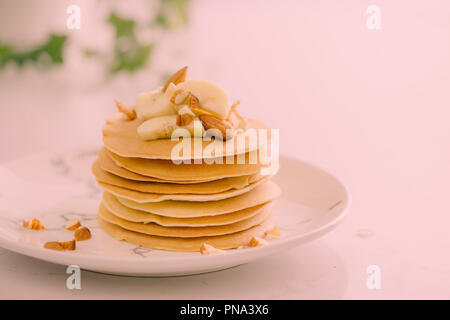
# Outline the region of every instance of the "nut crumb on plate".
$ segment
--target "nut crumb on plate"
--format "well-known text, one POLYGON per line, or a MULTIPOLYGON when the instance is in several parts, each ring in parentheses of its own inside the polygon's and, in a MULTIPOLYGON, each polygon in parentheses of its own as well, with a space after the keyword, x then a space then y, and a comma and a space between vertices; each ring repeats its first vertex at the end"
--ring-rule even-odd
POLYGON ((71 251, 76 249, 76 242, 75 240, 72 240, 68 241, 62 241, 64 242, 54 241, 46 242, 43 247, 47 249, 62 251, 65 250, 71 250, 71 251))
POLYGON ((66 222, 66 229, 71 231, 75 230, 81 226, 81 224, 79 220, 75 219, 71 219, 66 222))
POLYGON ((203 255, 207 255, 218 254, 226 252, 225 250, 219 249, 212 246, 206 243, 203 243, 200 248, 200 253, 203 255))
POLYGON ((261 238, 257 237, 252 237, 248 245, 250 247, 254 247, 267 245, 268 243, 267 241, 261 238))
POLYGON ((276 239, 280 237, 281 233, 279 228, 277 227, 275 227, 265 232, 263 238, 268 239, 276 239))
POLYGON ((82 241, 87 240, 91 238, 91 233, 89 229, 85 227, 81 227, 77 229, 74 234, 74 237, 76 241, 82 241))
POLYGON ((76 240, 72 240, 68 241, 60 242, 61 246, 66 250, 75 250, 76 248, 76 240))
POLYGON ((44 230, 45 228, 45 226, 37 219, 35 218, 31 220, 25 220, 23 223, 23 227, 28 228, 26 229, 37 230, 44 230))
POLYGON ((50 241, 52 242, 47 242, 44 244, 44 248, 48 249, 61 251, 65 250, 61 243, 57 241, 50 241))

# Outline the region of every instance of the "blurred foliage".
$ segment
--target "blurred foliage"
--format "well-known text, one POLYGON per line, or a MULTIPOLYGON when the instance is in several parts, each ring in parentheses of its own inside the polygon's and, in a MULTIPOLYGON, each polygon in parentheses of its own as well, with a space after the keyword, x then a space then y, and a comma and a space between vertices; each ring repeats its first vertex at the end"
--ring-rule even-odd
POLYGON ((26 51, 19 50, 8 44, 0 43, 0 69, 4 68, 7 63, 11 62, 16 64, 19 68, 29 61, 43 66, 48 67, 54 64, 62 64, 64 61, 63 56, 63 52, 66 45, 67 36, 64 35, 50 34, 47 41, 33 49, 26 51))
MULTIPOLYGON (((146 67, 153 51, 156 47, 156 43, 143 43, 138 40, 137 34, 138 24, 134 19, 122 17, 116 12, 112 12, 107 19, 108 24, 114 29, 114 45, 112 54, 103 54, 93 49, 84 50, 85 56, 98 58, 103 61, 107 61, 107 67, 109 72, 113 74, 124 71, 133 72, 142 68, 146 67)), ((187 23, 188 17, 188 0, 159 0, 159 5, 155 15, 150 26, 151 28, 169 30, 187 23)))
POLYGON ((115 73, 124 70, 132 72, 140 68, 145 67, 154 46, 153 44, 142 44, 137 40, 135 32, 135 21, 130 19, 121 18, 116 13, 112 13, 108 19, 108 23, 112 25, 115 31, 115 35, 113 59, 110 68, 110 73, 115 73))
POLYGON ((154 21, 154 24, 159 26, 165 29, 170 29, 187 23, 188 19, 188 0, 160 0, 159 8, 154 21))
MULTIPOLYGON (((136 20, 123 17, 116 12, 111 12, 106 21, 114 30, 113 46, 110 52, 101 52, 92 47, 84 50, 85 57, 95 58, 102 62, 106 63, 107 69, 110 74, 114 74, 122 71, 129 72, 133 72, 139 69, 146 67, 151 56, 156 46, 156 43, 142 43, 138 38, 137 33, 140 30, 136 20)), ((64 63, 63 55, 68 39, 65 35, 50 34, 48 40, 44 43, 34 48, 27 51, 21 51, 8 44, 0 42, 0 71, 7 63, 12 62, 21 67, 28 62, 33 62, 38 65, 49 66, 64 63)), ((155 12, 146 28, 151 28, 156 31, 161 30, 170 30, 188 23, 188 0, 157 0, 159 2, 155 12)))

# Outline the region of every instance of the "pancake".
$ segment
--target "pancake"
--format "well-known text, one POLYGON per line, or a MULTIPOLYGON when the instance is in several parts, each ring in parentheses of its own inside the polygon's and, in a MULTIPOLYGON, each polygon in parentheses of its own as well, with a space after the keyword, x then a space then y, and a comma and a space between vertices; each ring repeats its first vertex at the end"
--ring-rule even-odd
POLYGON ((125 206, 113 195, 107 192, 104 192, 102 201, 107 210, 118 217, 128 221, 140 223, 154 223, 168 227, 200 227, 230 224, 247 219, 253 216, 270 206, 272 202, 269 202, 234 212, 220 215, 200 217, 190 218, 177 218, 161 216, 150 213, 129 208, 125 206))
MULTIPOLYGON (((180 142, 169 139, 161 139, 145 141, 138 134, 137 129, 144 119, 138 118, 132 120, 128 120, 121 114, 117 114, 108 119, 103 129, 103 142, 106 148, 115 153, 123 157, 133 157, 149 159, 156 159, 171 160, 172 149, 180 142)), ((238 147, 236 146, 237 136, 225 142, 220 141, 221 147, 221 152, 210 156, 202 155, 196 156, 194 153, 194 138, 191 138, 191 155, 186 155, 182 158, 188 159, 213 157, 212 158, 231 155, 231 156, 252 151, 257 149, 257 144, 251 147, 246 138, 247 143, 238 147), (233 147, 227 149, 232 151, 230 152, 226 150, 227 145, 233 147)), ((255 129, 269 129, 263 124, 256 120, 248 119, 248 128, 255 129)), ((202 139, 197 139, 201 144, 203 152, 212 141, 202 141, 202 139)), ((270 141, 269 137, 266 141, 270 141)))
POLYGON ((219 249, 230 249, 248 245, 251 238, 255 236, 262 237, 266 231, 270 230, 275 224, 275 215, 271 213, 271 216, 261 224, 246 230, 225 235, 193 238, 184 238, 153 236, 127 230, 103 220, 99 214, 97 217, 98 223, 104 231, 118 240, 123 240, 141 246, 150 248, 177 251, 199 251, 200 247, 203 243, 207 243, 219 249))
POLYGON ((127 207, 162 216, 181 218, 187 218, 220 215, 256 206, 275 199, 280 195, 280 189, 275 183, 268 181, 248 192, 235 197, 217 201, 200 202, 180 201, 166 201, 158 202, 140 203, 119 197, 118 200, 127 207))
POLYGON ((190 238, 198 237, 223 235, 246 230, 263 222, 270 214, 270 207, 249 218, 235 223, 224 225, 201 227, 167 227, 152 223, 146 224, 127 221, 116 216, 106 209, 103 203, 99 206, 99 217, 108 222, 119 226, 127 230, 133 231, 150 235, 169 237, 190 238))
POLYGON ((245 154, 245 163, 239 165, 235 159, 233 164, 227 164, 225 159, 222 164, 213 163, 209 164, 204 163, 200 164, 186 164, 182 163, 178 165, 169 160, 152 160, 140 158, 128 158, 122 157, 108 150, 108 155, 115 163, 118 166, 140 175, 155 177, 159 179, 175 181, 196 180, 212 180, 224 178, 255 174, 259 173, 262 167, 259 163, 250 164, 251 154, 245 154))
POLYGON ((131 200, 139 203, 158 202, 170 200, 183 201, 191 201, 195 202, 216 201, 237 196, 247 192, 259 185, 267 181, 270 177, 266 176, 258 181, 250 184, 240 189, 235 189, 213 194, 189 194, 185 193, 181 194, 168 194, 146 193, 132 190, 100 182, 97 183, 101 188, 119 197, 131 200))
MULTIPOLYGON (((151 182, 147 182, 128 180, 104 171, 100 166, 99 162, 95 161, 92 167, 92 172, 98 181, 104 183, 136 191, 143 192, 163 194, 212 194, 224 192, 233 189, 241 189, 249 185, 257 177, 249 178, 252 176, 245 176, 228 178, 195 184, 180 184, 151 182)), ((259 175, 259 179, 263 178, 259 175)))
POLYGON ((190 184, 211 181, 215 179, 197 180, 181 180, 173 181, 161 179, 154 177, 146 176, 135 173, 117 165, 110 157, 106 149, 103 146, 98 153, 98 161, 102 169, 110 173, 123 178, 130 180, 138 181, 155 182, 171 183, 184 184, 190 184))

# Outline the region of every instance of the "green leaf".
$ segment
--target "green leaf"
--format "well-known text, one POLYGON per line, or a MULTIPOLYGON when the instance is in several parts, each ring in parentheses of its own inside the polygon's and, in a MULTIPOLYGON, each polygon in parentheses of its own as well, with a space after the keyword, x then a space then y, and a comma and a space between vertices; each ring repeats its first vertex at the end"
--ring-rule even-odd
POLYGON ((120 16, 116 13, 112 12, 107 21, 111 24, 115 31, 115 37, 114 48, 111 65, 109 67, 110 73, 117 73, 123 71, 133 72, 146 66, 153 49, 155 45, 146 43, 145 44, 138 41, 135 31, 136 22, 134 20, 125 18, 120 16))
POLYGON ((45 64, 39 59, 42 57, 49 57, 49 64, 59 64, 63 63, 63 54, 67 39, 67 36, 63 35, 50 34, 47 41, 33 49, 26 51, 20 51, 7 44, 0 45, 0 68, 2 68, 9 62, 15 63, 18 67, 22 67, 27 62, 31 62, 45 64))
POLYGON ((64 45, 67 39, 67 37, 66 36, 56 35, 50 35, 50 38, 48 42, 43 45, 41 49, 41 53, 44 52, 48 54, 50 56, 52 63, 59 64, 63 63, 63 51, 64 45))
POLYGON ((153 44, 146 45, 142 45, 135 43, 133 49, 125 52, 116 52, 113 62, 110 69, 110 73, 116 73, 122 71, 127 71, 132 72, 137 70, 146 66, 153 48, 155 48, 153 44))
POLYGON ((115 12, 111 13, 107 21, 113 26, 115 30, 116 38, 125 37, 133 37, 135 36, 134 31, 135 25, 135 21, 133 20, 120 17, 115 13, 113 13, 115 12))
MULTIPOLYGON (((123 71, 132 72, 146 67, 153 51, 156 45, 152 43, 144 43, 138 40, 136 33, 137 22, 133 19, 124 17, 115 12, 111 12, 106 21, 114 30, 114 43, 112 52, 108 53, 102 54, 95 50, 89 49, 84 50, 85 56, 95 58, 104 61, 108 61, 107 67, 110 73, 115 74, 123 71)), ((157 26, 168 29, 181 22, 184 24, 187 20, 187 8, 188 0, 160 0, 160 7, 153 20, 157 26)))

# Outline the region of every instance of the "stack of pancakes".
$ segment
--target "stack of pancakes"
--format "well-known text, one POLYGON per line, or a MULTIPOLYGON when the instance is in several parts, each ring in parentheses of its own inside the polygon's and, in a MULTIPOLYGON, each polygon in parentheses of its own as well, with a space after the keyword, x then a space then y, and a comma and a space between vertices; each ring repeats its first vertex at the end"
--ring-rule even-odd
MULTIPOLYGON (((98 221, 103 230, 117 239, 126 241, 149 248, 180 251, 198 251, 204 243, 220 249, 229 249, 247 245, 253 237, 262 237, 264 233, 275 226, 275 215, 272 211, 272 202, 280 193, 279 188, 269 180, 270 176, 261 174, 261 163, 249 163, 253 153, 259 152, 248 145, 233 148, 231 153, 225 149, 225 144, 235 141, 220 142, 224 147, 221 152, 213 153, 214 159, 222 158, 222 163, 212 163, 204 158, 188 163, 175 164, 172 160, 171 150, 180 142, 167 139, 144 141, 137 135, 137 128, 142 121, 138 119, 130 120, 119 114, 107 121, 103 131, 103 141, 105 146, 98 152, 98 158, 91 169, 104 192, 98 215, 98 221), (244 154, 245 163, 241 164, 237 163, 238 154, 244 154), (234 163, 227 163, 227 159, 234 159, 234 163)), ((261 123, 251 120, 248 125, 255 128, 265 127, 261 123)), ((211 142, 201 140, 201 148, 205 149, 211 142)), ((192 152, 192 158, 198 157, 192 152)))

